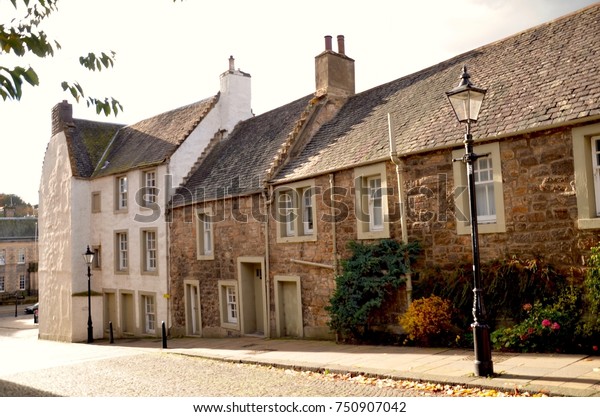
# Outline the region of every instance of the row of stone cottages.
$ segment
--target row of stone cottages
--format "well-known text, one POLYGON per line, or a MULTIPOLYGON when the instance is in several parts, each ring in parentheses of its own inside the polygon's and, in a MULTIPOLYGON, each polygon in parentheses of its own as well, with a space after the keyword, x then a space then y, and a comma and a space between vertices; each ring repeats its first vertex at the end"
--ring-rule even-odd
POLYGON ((449 266, 471 259, 465 165, 452 160, 463 156, 463 127, 458 124, 444 93, 457 85, 463 64, 467 66, 475 84, 488 89, 474 133, 477 154, 490 153, 476 165, 481 259, 485 261, 511 254, 522 256, 541 254, 564 265, 578 266, 599 239, 600 221, 600 62, 592 56, 600 47, 600 5, 595 5, 361 93, 354 93, 354 61, 345 54, 344 37, 338 37, 338 52, 333 51, 331 37, 325 37, 325 50, 315 58, 316 92, 256 117, 250 110, 250 76, 231 66, 221 77, 221 90, 215 96, 126 127, 73 119, 69 105, 63 102, 53 109, 53 135, 46 154, 40 192, 40 338, 75 341, 86 339, 86 267, 81 256, 88 244, 96 254, 92 276, 94 337, 104 337, 111 322, 117 336, 160 335, 160 322, 165 321, 171 335, 225 336, 258 335, 269 337, 331 338, 327 310, 341 259, 348 256, 347 243, 353 240, 367 242, 387 238, 420 242, 423 249, 419 264, 449 266), (388 116, 391 121, 395 153, 390 152, 388 116))

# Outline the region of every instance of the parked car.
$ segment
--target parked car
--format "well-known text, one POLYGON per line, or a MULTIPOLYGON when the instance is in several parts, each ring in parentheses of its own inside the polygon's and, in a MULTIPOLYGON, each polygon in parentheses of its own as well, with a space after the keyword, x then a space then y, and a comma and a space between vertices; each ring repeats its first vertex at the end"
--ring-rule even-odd
POLYGON ((33 314, 35 310, 38 310, 39 306, 39 302, 33 305, 25 307, 24 311, 25 311, 26 314, 33 314))

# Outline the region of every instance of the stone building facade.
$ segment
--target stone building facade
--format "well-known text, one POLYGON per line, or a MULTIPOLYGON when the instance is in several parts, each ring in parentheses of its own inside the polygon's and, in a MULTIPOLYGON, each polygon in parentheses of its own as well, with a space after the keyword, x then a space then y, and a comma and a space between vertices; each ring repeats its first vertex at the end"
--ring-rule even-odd
MULTIPOLYGON (((228 139, 218 144, 199 160, 185 191, 192 194, 197 187, 207 190, 220 174, 231 186, 233 177, 239 180, 229 191, 173 204, 171 285, 176 319, 173 326, 188 334, 191 315, 198 322, 196 334, 231 336, 256 333, 271 337, 332 338, 326 308, 333 293, 341 259, 348 257, 348 241, 375 242, 384 239, 419 242, 423 250, 414 268, 437 266, 448 269, 472 259, 465 163, 454 161, 464 156, 463 128, 458 124, 444 93, 454 87, 465 64, 476 84, 488 89, 478 122, 473 126, 476 153, 483 155, 476 168, 481 261, 514 256, 541 256, 565 268, 580 269, 592 247, 600 242, 600 158, 600 73, 597 62, 588 58, 591 45, 600 42, 599 28, 600 6, 596 5, 360 93, 354 93, 353 61, 346 57, 342 36, 338 54, 331 51, 331 38, 326 38, 326 54, 344 58, 334 65, 316 65, 317 92, 289 105, 240 124, 228 139), (232 215, 207 227, 205 212, 212 216, 236 205, 249 208, 252 203, 259 212, 269 214, 252 222, 237 222, 232 215), (237 159, 222 159, 235 141, 246 157, 255 160, 254 171, 237 159), (206 259, 199 248, 207 241, 199 237, 210 228, 215 259, 206 259), (319 77, 329 70, 338 75, 340 68, 347 70, 345 78, 330 77, 336 88, 324 89, 319 77), (248 285, 246 264, 261 265, 257 286, 248 285), (257 318, 262 309, 264 330, 250 324, 245 315, 257 318), (198 286, 198 296, 190 303, 185 285, 198 286), (242 171, 258 181, 251 186, 240 186, 245 180, 242 171), (182 210, 192 211, 191 222, 182 223, 182 210), (203 315, 194 317, 188 305, 199 307, 203 315), (325 114, 323 102, 337 103, 325 114), (238 175, 227 170, 223 165, 234 165, 238 175), (240 314, 229 322, 226 313, 240 314)), ((396 318, 410 302, 410 287, 400 290, 388 316, 387 331, 398 332, 396 318)))

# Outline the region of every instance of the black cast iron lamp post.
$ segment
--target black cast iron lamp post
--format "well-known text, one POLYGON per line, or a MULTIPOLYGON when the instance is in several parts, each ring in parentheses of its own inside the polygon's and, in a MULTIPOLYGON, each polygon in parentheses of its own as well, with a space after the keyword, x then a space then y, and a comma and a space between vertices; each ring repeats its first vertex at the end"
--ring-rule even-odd
POLYGON ((467 165, 467 177, 469 196, 473 267, 473 315, 474 321, 472 325, 474 341, 475 367, 475 375, 480 376, 491 376, 493 372, 493 362, 491 356, 490 330, 486 320, 486 314, 482 297, 479 250, 476 197, 473 165, 478 158, 486 155, 478 155, 473 152, 473 139, 471 133, 471 124, 477 121, 480 110, 486 90, 472 85, 465 66, 462 73, 460 82, 458 86, 446 94, 460 123, 466 124, 466 132, 464 142, 466 154, 459 160, 467 165))
POLYGON ((85 261, 87 265, 88 289, 88 310, 87 333, 87 343, 93 343, 93 330, 91 312, 91 265, 94 258, 94 254, 87 245, 87 251, 83 254, 85 261))

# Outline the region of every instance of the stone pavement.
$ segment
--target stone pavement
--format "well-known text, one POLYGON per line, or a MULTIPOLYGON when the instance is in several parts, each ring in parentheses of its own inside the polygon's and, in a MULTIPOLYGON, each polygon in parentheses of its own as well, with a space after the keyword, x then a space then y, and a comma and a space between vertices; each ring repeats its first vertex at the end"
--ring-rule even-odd
MULTIPOLYGON (((250 337, 215 339, 186 337, 167 339, 167 348, 163 350, 162 339, 117 339, 114 344, 109 344, 108 340, 95 340, 93 346, 113 348, 120 351, 124 349, 158 349, 169 353, 187 355, 220 360, 294 368, 300 370, 326 370, 337 373, 356 373, 387 378, 406 379, 491 388, 506 391, 515 390, 546 393, 553 396, 590 397, 600 397, 600 356, 591 356, 568 354, 525 354, 492 352, 495 376, 487 378, 474 376, 473 351, 460 349, 357 345, 343 345, 330 341, 282 339, 270 339, 250 337)), ((35 329, 32 319, 14 319, 1 318, 0 331, 10 325, 14 328, 35 329)), ((82 355, 88 349, 92 349, 92 345, 74 344, 81 346, 82 355)))

